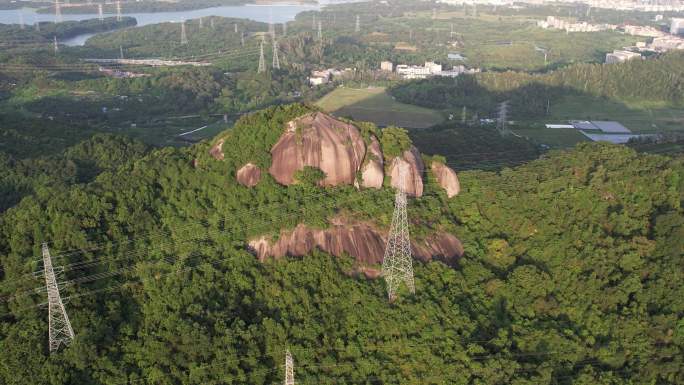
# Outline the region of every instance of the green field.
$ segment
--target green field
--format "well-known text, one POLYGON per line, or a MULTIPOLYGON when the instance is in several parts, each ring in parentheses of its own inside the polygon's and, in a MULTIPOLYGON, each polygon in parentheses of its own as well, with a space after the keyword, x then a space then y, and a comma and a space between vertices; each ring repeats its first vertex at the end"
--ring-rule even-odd
POLYGON ((400 103, 396 101, 385 92, 385 87, 358 89, 340 87, 320 99, 315 105, 338 116, 350 117, 356 120, 373 122, 380 126, 386 126, 393 125, 410 128, 426 128, 442 122, 444 118, 438 111, 421 107, 400 103))
POLYGON ((550 107, 550 119, 558 121, 577 120, 616 120, 635 133, 647 133, 669 131, 679 131, 684 130, 684 109, 673 108, 665 105, 638 103, 629 104, 604 98, 573 96, 557 102, 550 107))
POLYGON ((573 129, 551 129, 544 127, 539 127, 537 128, 512 128, 512 131, 516 134, 527 138, 533 142, 538 144, 542 144, 554 148, 564 148, 571 147, 580 142, 590 141, 590 140, 577 130, 573 129))
POLYGON ((580 142, 587 141, 586 137, 576 130, 560 129, 548 129, 544 127, 544 123, 566 123, 570 120, 610 120, 619 122, 634 133, 662 133, 684 131, 684 109, 651 103, 625 103, 604 98, 574 96, 570 96, 551 105, 549 116, 531 121, 521 122, 522 128, 512 130, 517 134, 524 136, 537 143, 547 145, 553 148, 571 147, 580 142))

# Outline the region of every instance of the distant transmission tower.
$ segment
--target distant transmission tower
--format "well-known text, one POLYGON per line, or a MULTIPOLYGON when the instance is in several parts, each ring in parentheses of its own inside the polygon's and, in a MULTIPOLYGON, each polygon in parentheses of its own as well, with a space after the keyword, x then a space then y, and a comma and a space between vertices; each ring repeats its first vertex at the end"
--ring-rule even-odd
POLYGON ((264 49, 263 45, 264 45, 263 39, 260 44, 260 55, 258 67, 258 73, 264 73, 266 70, 264 53, 264 49))
POLYGON ((241 34, 241 46, 243 46, 244 48, 245 42, 245 35, 244 30, 241 34))
POLYGON ((199 20, 199 28, 202 29, 203 27, 203 17, 200 17, 199 20))
POLYGON ((273 15, 272 8, 269 7, 269 33, 273 39, 274 37, 275 39, 275 26, 273 22, 273 15))
POLYGON ((238 26, 236 22, 234 25, 234 33, 238 33, 238 26))
POLYGON ((278 44, 277 39, 276 41, 274 37, 273 42, 273 53, 272 68, 275 69, 280 69, 280 63, 278 53, 278 44))
POLYGON ((100 2, 100 4, 98 4, 98 17, 100 21, 103 21, 104 17, 103 12, 103 6, 100 2))
POLYGON ((181 25, 181 38, 180 43, 181 45, 185 45, 188 44, 186 29, 185 20, 182 20, 181 25))
POLYGON ((48 296, 49 336, 49 348, 50 352, 58 350, 61 345, 67 346, 74 338, 74 333, 62 301, 51 261, 51 257, 48 246, 44 243, 42 246, 42 251, 44 267, 44 272, 48 296))
POLYGON ((214 17, 210 18, 210 26, 213 30, 215 26, 214 18, 212 18, 214 17))
POLYGON ((120 44, 120 59, 124 59, 124 54, 122 46, 120 44))
POLYGON ((58 23, 62 22, 61 4, 60 4, 59 0, 55 0, 55 22, 58 23))
POLYGON ((464 104, 462 111, 461 121, 462 125, 464 125, 466 124, 467 114, 467 109, 465 105, 464 104))
POLYGON ((23 11, 20 11, 19 15, 19 19, 20 29, 25 29, 25 25, 23 11))
POLYGON ((385 251, 382 267, 382 272, 387 284, 388 297, 391 302, 396 298, 399 287, 402 282, 405 284, 411 293, 415 293, 415 290, 412 261, 407 212, 407 198, 404 189, 406 178, 406 165, 403 163, 398 163, 398 177, 397 190, 395 196, 395 205, 392 222, 385 251))
POLYGON ((498 108, 498 112, 497 129, 502 136, 504 136, 508 133, 507 131, 506 124, 508 116, 509 108, 509 101, 505 101, 500 103, 498 108))
POLYGON ((282 26, 282 30, 283 36, 286 36, 287 34, 287 21, 285 21, 282 26))
POLYGON ((286 351, 285 364, 285 374, 284 385, 295 385, 294 376, 294 368, 293 359, 289 349, 286 351))
POLYGON ((318 27, 317 25, 318 31, 318 39, 321 40, 322 40, 322 26, 321 21, 318 21, 318 27))
POLYGON ((58 42, 56 35, 54 37, 53 48, 54 46, 54 52, 56 55, 59 51, 59 47, 58 42))
POLYGON ((316 28, 317 23, 316 22, 316 17, 315 13, 312 17, 312 30, 315 30, 316 28))
POLYGON ((121 21, 122 19, 122 8, 121 1, 117 1, 116 5, 117 13, 117 21, 121 21))
POLYGON ((356 15, 356 21, 355 28, 355 32, 358 33, 360 32, 360 16, 358 15, 356 15))

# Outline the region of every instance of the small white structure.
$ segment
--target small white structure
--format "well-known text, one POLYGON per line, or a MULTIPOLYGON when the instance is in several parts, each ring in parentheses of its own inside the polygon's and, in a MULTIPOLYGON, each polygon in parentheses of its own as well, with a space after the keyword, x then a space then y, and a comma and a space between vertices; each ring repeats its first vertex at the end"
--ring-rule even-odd
POLYGON ((629 60, 632 60, 637 58, 641 58, 641 54, 635 52, 620 50, 616 50, 611 53, 606 54, 606 64, 609 64, 625 62, 629 60))
POLYGON ((684 34, 684 18, 672 18, 671 21, 670 33, 674 35, 683 34, 684 34))
POLYGON ((383 71, 392 72, 394 69, 393 63, 389 61, 382 61, 380 64, 380 69, 383 71))

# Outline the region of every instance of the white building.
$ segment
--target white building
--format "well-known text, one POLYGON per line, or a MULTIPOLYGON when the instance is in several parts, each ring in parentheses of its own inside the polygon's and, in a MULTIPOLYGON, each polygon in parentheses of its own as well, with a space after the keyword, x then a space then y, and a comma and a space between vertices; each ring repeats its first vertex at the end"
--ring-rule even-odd
POLYGON ((606 64, 608 64, 624 62, 638 58, 641 58, 641 54, 635 52, 619 50, 616 50, 612 53, 606 54, 606 64))
POLYGON ((672 18, 671 22, 670 33, 674 35, 683 34, 684 34, 684 18, 672 18))
POLYGON ((405 79, 424 79, 431 75, 430 70, 427 68, 422 66, 408 65, 396 65, 396 72, 405 79))
POLYGON ((393 63, 389 61, 382 61, 380 64, 380 68, 383 72, 384 71, 392 72, 394 68, 393 67, 393 63))

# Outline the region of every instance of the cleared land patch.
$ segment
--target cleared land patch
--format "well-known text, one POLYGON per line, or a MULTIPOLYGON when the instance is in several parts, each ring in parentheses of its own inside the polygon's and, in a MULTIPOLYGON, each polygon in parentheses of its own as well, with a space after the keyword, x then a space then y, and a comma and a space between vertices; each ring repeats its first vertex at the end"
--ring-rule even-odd
POLYGON ((323 109, 337 116, 350 117, 356 120, 373 122, 381 126, 393 125, 410 128, 426 128, 442 122, 445 118, 437 111, 430 109, 398 102, 385 92, 385 88, 380 87, 374 88, 357 89, 340 87, 320 99, 316 104, 323 109))

